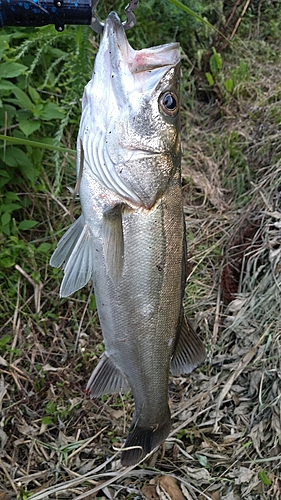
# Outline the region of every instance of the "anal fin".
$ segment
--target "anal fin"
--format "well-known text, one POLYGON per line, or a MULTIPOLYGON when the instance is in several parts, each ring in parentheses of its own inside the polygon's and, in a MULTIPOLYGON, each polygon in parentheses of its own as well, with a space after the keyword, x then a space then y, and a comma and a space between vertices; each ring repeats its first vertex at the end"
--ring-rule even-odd
POLYGON ((95 398, 99 397, 104 394, 108 394, 120 392, 127 392, 130 387, 127 380, 125 376, 116 366, 112 358, 108 356, 105 352, 102 356, 100 361, 94 370, 88 382, 86 387, 86 391, 91 394, 91 398, 95 398))
POLYGON ((170 367, 171 372, 173 376, 189 373, 204 361, 206 354, 204 345, 195 332, 191 324, 182 312, 182 317, 180 327, 176 341, 174 352, 171 360, 170 367))

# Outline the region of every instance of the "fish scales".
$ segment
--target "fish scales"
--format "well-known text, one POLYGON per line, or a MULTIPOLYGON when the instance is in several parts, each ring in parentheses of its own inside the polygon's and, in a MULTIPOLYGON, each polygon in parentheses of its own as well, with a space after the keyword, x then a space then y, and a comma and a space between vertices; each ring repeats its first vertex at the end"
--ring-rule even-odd
POLYGON ((121 458, 123 466, 136 463, 165 439, 170 432, 171 418, 168 400, 168 384, 169 368, 173 374, 188 373, 204 360, 205 353, 203 345, 184 316, 182 303, 186 272, 185 229, 181 194, 179 96, 180 77, 178 44, 174 43, 137 51, 131 48, 117 14, 111 13, 107 19, 95 65, 92 79, 85 88, 82 104, 82 113, 77 143, 77 177, 81 177, 79 191, 82 214, 60 241, 51 259, 51 265, 58 267, 64 263, 64 276, 61 286, 61 296, 68 296, 83 286, 92 278, 99 317, 106 349, 86 386, 92 397, 132 388, 135 404, 134 416, 121 458))

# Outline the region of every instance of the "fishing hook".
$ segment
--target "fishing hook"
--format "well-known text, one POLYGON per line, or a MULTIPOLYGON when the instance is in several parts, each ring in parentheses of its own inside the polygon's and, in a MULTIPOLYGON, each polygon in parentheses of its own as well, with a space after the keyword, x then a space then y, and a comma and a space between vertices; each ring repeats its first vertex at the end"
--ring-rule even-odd
MULTIPOLYGON (((135 25, 136 21, 135 14, 134 16, 133 11, 137 8, 139 4, 139 0, 130 0, 130 3, 124 8, 125 12, 127 19, 127 20, 122 23, 125 30, 127 30, 135 25)), ((93 0, 92 5, 93 12, 91 24, 91 27, 96 33, 101 34, 103 33, 104 27, 105 24, 101 22, 96 13, 97 3, 98 5, 99 0, 93 0)))

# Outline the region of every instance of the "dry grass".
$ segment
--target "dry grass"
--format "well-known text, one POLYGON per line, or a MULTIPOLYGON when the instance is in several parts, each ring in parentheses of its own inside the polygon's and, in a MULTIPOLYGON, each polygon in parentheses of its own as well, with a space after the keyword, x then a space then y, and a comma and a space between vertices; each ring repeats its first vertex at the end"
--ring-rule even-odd
MULTIPOLYGON (((41 264, 39 282, 19 266, 16 301, 13 305, 13 314, 0 329, 1 335, 12 334, 12 345, 0 355, 0 408, 1 412, 0 439, 0 499, 70 499, 168 499, 257 500, 281 498, 280 466, 281 462, 281 291, 281 213, 280 209, 281 143, 277 130, 281 123, 276 118, 281 111, 278 73, 272 68, 256 85, 255 103, 241 92, 239 105, 243 110, 238 119, 237 102, 228 102, 226 114, 220 107, 199 104, 183 131, 184 158, 183 162, 184 194, 190 262, 185 307, 206 343, 208 354, 205 365, 187 377, 170 378, 170 394, 174 417, 173 429, 163 448, 157 451, 137 467, 121 468, 119 459, 133 406, 131 395, 116 396, 90 401, 83 392, 92 368, 102 349, 102 338, 93 304, 88 308, 92 290, 83 291, 67 300, 60 301, 54 274, 51 279, 47 259, 41 264), (251 175, 244 177, 247 165, 251 175)), ((48 202, 47 223, 50 228, 56 227, 57 219, 62 210, 50 195, 48 202)), ((10 308, 10 298, 1 294, 1 302, 10 308)), ((70 199, 60 199, 59 204, 67 205, 70 199)))

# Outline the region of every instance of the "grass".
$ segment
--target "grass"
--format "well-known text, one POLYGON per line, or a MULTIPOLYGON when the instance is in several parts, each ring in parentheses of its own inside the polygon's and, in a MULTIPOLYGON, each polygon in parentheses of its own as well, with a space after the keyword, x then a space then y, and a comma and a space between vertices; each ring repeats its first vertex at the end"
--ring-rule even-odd
MULTIPOLYGON (((71 193, 66 189, 75 183, 74 158, 71 152, 54 159, 48 151, 42 158, 44 168, 32 187, 26 177, 8 190, 5 186, 1 194, 5 209, 11 216, 5 227, 11 228, 0 236, 1 275, 0 300, 0 451, 0 500, 96 498, 141 499, 163 498, 165 492, 177 499, 248 500, 263 500, 281 497, 280 470, 281 452, 280 357, 281 346, 280 301, 280 220, 280 74, 276 27, 277 16, 267 7, 254 25, 256 3, 254 1, 235 36, 243 35, 249 50, 243 53, 248 74, 236 75, 241 63, 234 49, 221 50, 222 68, 215 76, 214 85, 210 85, 196 64, 191 71, 187 58, 183 63, 182 139, 183 149, 183 194, 188 236, 189 274, 184 302, 185 308, 205 342, 208 351, 206 363, 189 376, 170 378, 170 398, 174 420, 172 431, 164 446, 139 466, 125 469, 120 466, 120 451, 127 433, 133 406, 132 395, 113 395, 90 401, 84 390, 93 367, 103 350, 103 342, 91 288, 87 287, 68 299, 59 300, 58 293, 62 272, 49 266, 49 258, 64 228, 70 224, 71 193), (232 92, 227 92, 225 82, 237 76, 232 92), (62 169, 56 177, 54 165, 59 159, 62 169), (25 220, 37 222, 32 226, 21 224, 25 220), (21 205, 17 211, 11 204, 21 205)), ((59 118, 55 125, 62 131, 57 145, 74 150, 77 125, 74 116, 62 128, 59 118)), ((50 124, 40 121, 42 131, 50 124)), ((35 131, 30 140, 39 140, 35 131)), ((79 213, 78 202, 74 213, 79 213)))

